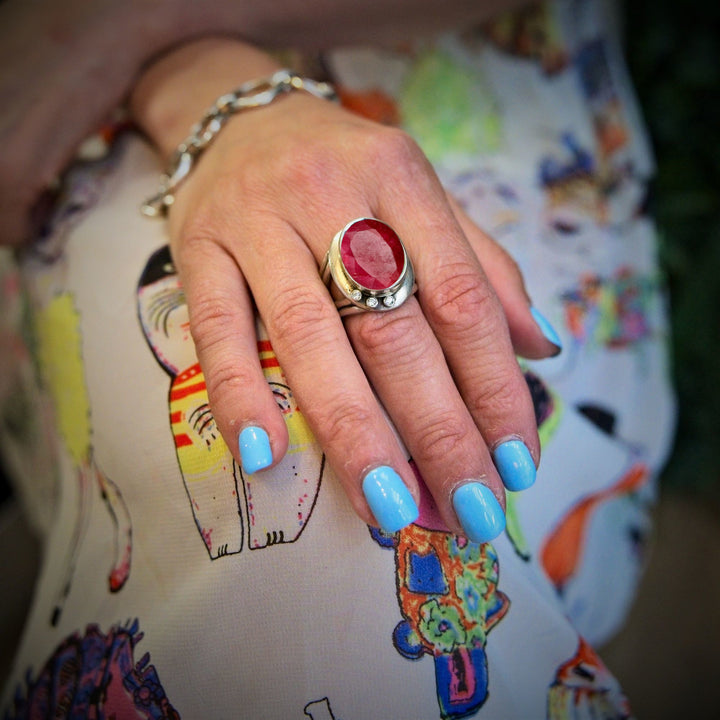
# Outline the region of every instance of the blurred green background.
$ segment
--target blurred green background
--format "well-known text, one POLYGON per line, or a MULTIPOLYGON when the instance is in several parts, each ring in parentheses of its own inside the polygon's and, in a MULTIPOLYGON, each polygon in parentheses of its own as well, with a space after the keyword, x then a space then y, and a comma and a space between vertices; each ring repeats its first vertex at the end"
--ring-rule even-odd
POLYGON ((720 4, 686 0, 627 0, 624 4, 626 56, 654 146, 658 165, 651 206, 660 234, 661 262, 670 291, 671 305, 673 370, 679 401, 679 416, 675 448, 663 477, 665 485, 720 497, 720 290, 720 85, 720 4))

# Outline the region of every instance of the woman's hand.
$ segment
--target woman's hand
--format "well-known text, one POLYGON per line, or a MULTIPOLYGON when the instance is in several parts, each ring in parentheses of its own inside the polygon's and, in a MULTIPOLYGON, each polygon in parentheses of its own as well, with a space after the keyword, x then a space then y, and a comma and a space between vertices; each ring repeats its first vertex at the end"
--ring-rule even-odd
MULTIPOLYGON (((187 296, 192 332, 217 425, 237 460, 251 471, 278 461, 287 449, 288 433, 258 361, 254 321, 255 303, 276 354, 306 418, 359 516, 392 532, 416 519, 420 496, 417 479, 378 402, 382 403, 427 485, 448 528, 483 542, 504 529, 504 485, 515 491, 532 485, 540 453, 532 402, 514 352, 539 359, 560 349, 546 338, 533 317, 520 274, 511 259, 449 200, 422 152, 404 132, 374 124, 328 102, 296 92, 265 107, 231 118, 178 192, 169 219, 172 252, 187 296), (415 268, 418 292, 400 307, 386 313, 364 313, 342 320, 318 271, 334 234, 358 217, 376 217, 390 224, 402 239, 415 268)), ((270 74, 278 67, 269 56, 232 40, 207 40, 184 47, 158 62, 143 79, 132 98, 137 117, 167 155, 214 99, 245 80, 270 74)))

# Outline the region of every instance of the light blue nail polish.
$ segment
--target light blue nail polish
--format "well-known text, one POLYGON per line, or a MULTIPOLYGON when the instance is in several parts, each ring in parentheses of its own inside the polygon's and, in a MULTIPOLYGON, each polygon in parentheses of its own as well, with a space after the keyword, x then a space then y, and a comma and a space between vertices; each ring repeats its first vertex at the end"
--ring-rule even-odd
POLYGON ((458 487, 455 491, 452 499, 454 508, 464 532, 471 541, 481 543, 489 541, 497 537, 505 528, 506 522, 504 513, 498 501, 490 489, 481 483, 477 482, 469 482, 458 487))
POLYGON ((251 474, 257 471, 264 469, 272 464, 272 454, 268 434, 262 428, 255 426, 248 426, 240 433, 238 441, 243 470, 246 474, 251 474))
POLYGON ((560 350, 562 349, 562 342, 557 332, 550 323, 534 306, 530 311, 535 321, 546 339, 553 344, 560 350))
POLYGON ((419 514, 418 508, 408 489, 398 474, 391 468, 387 466, 380 466, 367 473, 363 480, 362 489, 369 506, 381 528, 387 532, 395 532, 415 521, 419 514))
POLYGON ((531 455, 525 444, 519 440, 510 440, 499 445, 493 452, 493 460, 505 487, 509 490, 515 492, 525 490, 534 484, 536 477, 536 468, 531 455))

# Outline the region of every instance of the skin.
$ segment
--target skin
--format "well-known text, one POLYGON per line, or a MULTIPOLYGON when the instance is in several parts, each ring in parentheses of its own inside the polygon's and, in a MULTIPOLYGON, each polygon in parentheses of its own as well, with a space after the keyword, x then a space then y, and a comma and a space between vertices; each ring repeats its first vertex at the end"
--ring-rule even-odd
MULTIPOLYGON (((363 475, 374 466, 388 465, 395 469, 418 501, 417 482, 371 388, 376 392, 428 485, 449 528, 461 532, 451 501, 453 491, 464 482, 481 479, 504 505, 504 491, 489 452, 507 438, 523 439, 537 465, 540 453, 531 400, 514 354, 540 359, 557 351, 534 324, 520 274, 510 257, 474 225, 446 195, 421 151, 405 133, 373 124, 327 102, 297 92, 260 110, 234 115, 181 188, 169 216, 171 247, 189 303, 191 329, 220 431, 238 459, 237 435, 248 424, 267 430, 276 462, 285 454, 287 430, 257 361, 253 320, 253 300, 304 413, 358 514, 368 523, 376 524, 360 488, 363 475), (419 292, 399 308, 383 315, 364 314, 341 320, 317 271, 333 235, 352 218, 375 215, 394 226, 414 262, 419 292), (424 389, 408 403, 409 387, 424 389)), ((255 42, 305 39, 306 45, 358 40, 376 41, 439 26, 438 5, 398 0, 392 4, 370 1, 358 22, 347 22, 355 0, 342 0, 323 8, 322 34, 307 11, 307 3, 204 3, 173 3, 136 0, 129 4, 84 1, 8 0, 1 9, 0 92, 10 100, 0 120, 0 140, 8 151, 0 157, 0 236, 5 244, 19 243, 32 232, 33 208, 80 141, 128 92, 133 116, 166 158, 215 98, 244 81, 272 73, 276 61, 247 42, 225 36, 192 41, 193 36, 234 32, 255 42), (406 18, 423 18, 410 28, 406 18)), ((441 5, 446 22, 486 17, 493 6, 455 1, 441 5)))

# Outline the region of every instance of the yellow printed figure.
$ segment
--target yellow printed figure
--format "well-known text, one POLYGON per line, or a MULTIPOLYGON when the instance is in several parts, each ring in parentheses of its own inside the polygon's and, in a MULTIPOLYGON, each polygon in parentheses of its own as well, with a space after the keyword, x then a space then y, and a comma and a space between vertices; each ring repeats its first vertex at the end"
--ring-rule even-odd
POLYGON ((258 475, 246 475, 234 460, 218 429, 209 405, 204 377, 199 365, 190 333, 186 300, 166 246, 153 254, 146 265, 138 286, 138 307, 140 320, 147 340, 158 362, 170 376, 169 405, 170 423, 178 461, 196 525, 211 559, 241 552, 245 546, 256 549, 297 540, 306 525, 316 500, 324 468, 324 457, 299 410, 263 328, 258 326, 258 351, 263 370, 284 416, 289 432, 288 452, 280 463, 258 475))
POLYGON ((92 484, 96 480, 113 525, 115 551, 108 577, 109 591, 116 592, 122 588, 129 576, 132 550, 132 529, 129 513, 120 491, 113 481, 104 474, 93 454, 90 404, 85 382, 79 317, 71 293, 62 293, 55 296, 35 314, 35 324, 38 346, 38 355, 43 379, 52 398, 59 434, 75 468, 79 487, 77 516, 74 531, 66 556, 62 585, 50 622, 57 625, 66 598, 70 591, 78 552, 89 521, 92 484))

